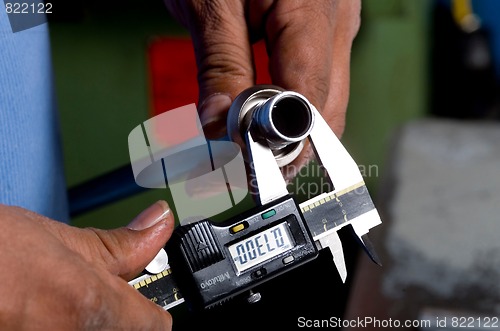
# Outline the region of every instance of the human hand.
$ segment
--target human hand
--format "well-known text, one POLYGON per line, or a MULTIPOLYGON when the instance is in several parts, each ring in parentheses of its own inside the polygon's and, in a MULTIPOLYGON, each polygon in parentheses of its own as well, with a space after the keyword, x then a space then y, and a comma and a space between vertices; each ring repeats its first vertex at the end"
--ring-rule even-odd
MULTIPOLYGON (((255 84, 255 74, 252 59, 251 43, 261 39, 265 39, 270 60, 269 69, 273 84, 303 94, 319 111, 339 138, 343 134, 349 91, 350 57, 352 43, 358 31, 360 22, 360 0, 305 1, 291 0, 165 0, 168 9, 182 24, 188 28, 192 36, 198 69, 200 116, 207 137, 212 138, 225 134, 226 115, 232 101, 239 93, 255 84)), ((296 160, 283 171, 287 179, 293 178, 297 173, 313 156, 312 148, 308 144, 296 160)))
POLYGON ((140 214, 126 227, 110 230, 88 228, 82 229, 63 224, 22 208, 0 205, 0 303, 0 324, 4 330, 170 330, 172 323, 171 315, 136 291, 125 281, 137 276, 154 257, 170 237, 174 224, 174 219, 165 202, 160 200, 140 214))

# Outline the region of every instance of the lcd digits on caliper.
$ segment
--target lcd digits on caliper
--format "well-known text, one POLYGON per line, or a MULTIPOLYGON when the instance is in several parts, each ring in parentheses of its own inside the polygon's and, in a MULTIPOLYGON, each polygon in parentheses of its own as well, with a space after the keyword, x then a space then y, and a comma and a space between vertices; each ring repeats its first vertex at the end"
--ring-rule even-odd
POLYGON ((290 236, 287 224, 283 222, 264 231, 248 238, 240 242, 230 245, 228 249, 237 270, 240 273, 258 264, 274 257, 286 251, 291 249, 294 245, 292 238, 290 236))

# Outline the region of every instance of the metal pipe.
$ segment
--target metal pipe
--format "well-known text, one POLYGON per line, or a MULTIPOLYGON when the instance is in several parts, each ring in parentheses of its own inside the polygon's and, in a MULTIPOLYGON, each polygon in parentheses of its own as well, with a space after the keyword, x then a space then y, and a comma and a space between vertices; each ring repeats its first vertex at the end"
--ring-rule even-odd
POLYGON ((253 113, 253 118, 252 125, 258 128, 263 139, 267 141, 271 150, 281 149, 293 143, 297 143, 305 139, 311 131, 314 117, 312 110, 307 101, 303 96, 294 92, 283 92, 269 99, 258 107, 253 113))
POLYGON ((289 164, 299 155, 303 148, 305 140, 314 126, 314 114, 312 106, 306 98, 298 93, 284 90, 274 85, 256 85, 240 93, 233 102, 228 112, 227 129, 228 135, 231 140, 239 144, 244 152, 246 148, 243 138, 246 131, 250 129, 257 133, 257 137, 267 144, 274 154, 277 163, 280 167, 289 164))

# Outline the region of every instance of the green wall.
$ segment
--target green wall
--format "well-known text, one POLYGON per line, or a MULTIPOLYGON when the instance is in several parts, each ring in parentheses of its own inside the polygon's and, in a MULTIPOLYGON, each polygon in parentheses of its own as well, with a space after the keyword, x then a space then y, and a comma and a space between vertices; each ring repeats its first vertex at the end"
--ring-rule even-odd
MULTIPOLYGON (((384 163, 388 149, 387 145, 395 128, 409 120, 426 115, 427 111, 428 44, 429 26, 429 1, 410 1, 397 0, 373 1, 363 1, 362 27, 355 42, 352 54, 351 79, 352 79, 350 101, 347 117, 347 126, 343 140, 357 162, 366 169, 371 165, 379 165, 379 177, 384 171, 384 163)), ((366 180, 369 185, 376 187, 377 181, 376 171, 372 169, 371 174, 366 180)))

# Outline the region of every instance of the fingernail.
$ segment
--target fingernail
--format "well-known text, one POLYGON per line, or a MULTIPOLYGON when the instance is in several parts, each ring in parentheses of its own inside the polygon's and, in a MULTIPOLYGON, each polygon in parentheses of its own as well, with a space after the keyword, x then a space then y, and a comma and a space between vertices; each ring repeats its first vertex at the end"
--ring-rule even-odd
POLYGON ((209 123, 214 122, 220 121, 221 118, 226 116, 226 114, 231 105, 232 101, 231 97, 229 95, 221 93, 213 94, 203 101, 202 105, 200 107, 200 119, 202 126, 208 125, 209 123))
POLYGON ((170 212, 170 208, 166 201, 162 200, 159 200, 144 210, 131 221, 126 227, 133 230, 142 230, 150 227, 156 224, 160 221, 166 218, 170 212))

